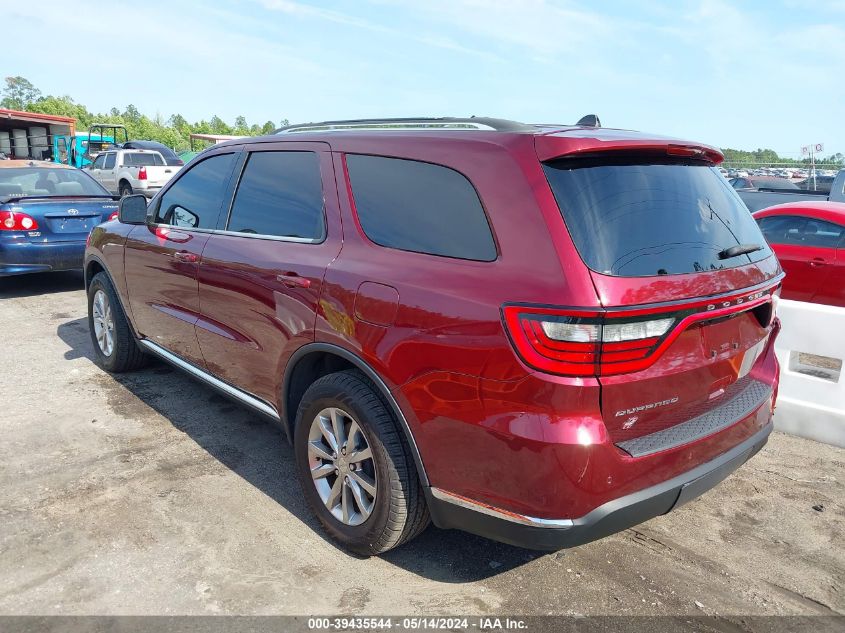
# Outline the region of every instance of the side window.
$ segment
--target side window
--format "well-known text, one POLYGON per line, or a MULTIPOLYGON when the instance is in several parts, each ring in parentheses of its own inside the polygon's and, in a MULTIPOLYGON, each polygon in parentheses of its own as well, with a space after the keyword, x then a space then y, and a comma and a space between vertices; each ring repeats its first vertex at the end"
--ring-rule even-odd
POLYGON ((244 233, 318 240, 324 236, 323 193, 318 155, 312 152, 283 151, 251 152, 247 162, 237 190, 226 230, 244 233))
POLYGON ((497 255, 492 233, 477 193, 467 178, 453 169, 418 161, 363 155, 348 154, 346 159, 357 215, 367 237, 377 244, 396 249, 477 261, 494 261, 497 255))
POLYGON ((802 230, 806 221, 803 217, 796 216, 777 215, 779 216, 769 216, 759 220, 759 225, 767 242, 771 244, 797 244, 801 243, 802 230))
POLYGON ((109 153, 105 155, 105 160, 103 165, 103 169, 113 169, 115 165, 115 153, 109 153))
POLYGON ((808 218, 803 230, 802 241, 805 245, 824 248, 835 248, 839 245, 841 237, 845 231, 844 227, 825 221, 808 218))
POLYGON ((100 154, 102 155, 97 156, 93 163, 91 168, 94 169, 102 169, 104 164, 105 156, 105 155, 100 154))
POLYGON ((235 161, 235 154, 213 155, 182 174, 179 178, 163 195, 156 213, 156 222, 177 227, 215 229, 224 192, 235 161))

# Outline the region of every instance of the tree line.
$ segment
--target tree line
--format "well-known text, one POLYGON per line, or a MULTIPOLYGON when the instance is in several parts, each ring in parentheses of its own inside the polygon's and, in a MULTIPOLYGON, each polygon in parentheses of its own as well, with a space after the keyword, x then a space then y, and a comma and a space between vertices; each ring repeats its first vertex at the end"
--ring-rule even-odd
POLYGON ((272 133, 276 129, 289 123, 283 118, 278 126, 271 119, 262 124, 249 124, 245 117, 239 115, 231 126, 216 114, 209 119, 191 123, 180 114, 174 114, 165 120, 160 114, 152 118, 142 113, 132 103, 122 110, 114 107, 105 113, 94 113, 68 95, 63 96, 45 95, 25 77, 5 77, 0 107, 15 110, 72 117, 78 120, 78 129, 85 131, 94 123, 122 124, 126 127, 129 138, 158 141, 178 151, 190 149, 190 134, 199 133, 250 136, 272 133))
MULTIPOLYGON (((800 159, 796 159, 780 157, 773 149, 758 149, 754 151, 749 151, 726 148, 722 150, 725 156, 724 164, 733 167, 746 167, 751 168, 765 166, 774 166, 788 168, 809 168, 811 163, 809 156, 800 159)), ((841 169, 845 164, 845 156, 841 153, 835 153, 825 157, 816 154, 815 163, 817 168, 828 169, 841 169)))

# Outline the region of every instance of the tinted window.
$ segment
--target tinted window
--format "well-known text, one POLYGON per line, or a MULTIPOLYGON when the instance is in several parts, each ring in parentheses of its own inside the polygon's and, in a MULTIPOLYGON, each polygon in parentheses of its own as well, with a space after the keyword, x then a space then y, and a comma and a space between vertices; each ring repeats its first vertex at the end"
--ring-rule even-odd
POLYGON ((145 153, 134 152, 130 153, 125 153, 123 157, 124 164, 128 166, 164 166, 165 163, 161 155, 157 153, 145 153))
POLYGON ((383 246, 404 250, 471 260, 490 261, 496 259, 496 248, 485 214, 475 189, 463 175, 449 168, 417 161, 359 155, 347 155, 346 159, 357 212, 363 230, 372 241, 383 246))
POLYGON ((105 160, 103 165, 103 169, 113 169, 115 165, 115 153, 110 153, 105 155, 105 160))
POLYGON ((105 156, 105 155, 100 154, 102 155, 97 156, 92 165, 92 169, 102 169, 104 164, 105 156))
POLYGON ((284 237, 319 239, 323 237, 324 228, 323 209, 323 196, 319 160, 316 154, 311 152, 255 152, 250 155, 239 184, 227 227, 229 231, 284 237))
POLYGON ((739 266, 768 257, 771 253, 757 225, 746 207, 715 168, 703 165, 675 163, 655 158, 653 163, 647 159, 629 158, 611 162, 607 159, 558 161, 543 166, 574 243, 587 265, 597 272, 619 276, 645 276, 699 272, 739 266), (763 247, 754 253, 720 260, 719 252, 739 244, 757 244, 763 247))
POLYGON ((199 163, 183 174, 163 195, 156 216, 156 222, 190 228, 215 228, 223 196, 235 159, 235 154, 224 154, 211 157, 199 163))
POLYGON ((791 244, 800 243, 800 236, 805 223, 805 219, 797 216, 778 215, 780 216, 770 216, 760 219, 758 223, 766 240, 772 244, 791 244))
POLYGON ((812 218, 808 218, 803 231, 803 243, 809 246, 828 248, 834 248, 838 246, 845 230, 843 227, 832 223, 812 218))

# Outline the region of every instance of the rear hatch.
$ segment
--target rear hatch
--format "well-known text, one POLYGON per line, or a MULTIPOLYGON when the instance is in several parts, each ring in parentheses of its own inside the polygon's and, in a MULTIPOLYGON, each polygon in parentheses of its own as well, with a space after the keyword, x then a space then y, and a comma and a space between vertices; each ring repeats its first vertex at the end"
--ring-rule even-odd
POLYGON ((582 340, 591 340, 596 352, 586 358, 601 386, 602 415, 613 442, 634 456, 649 454, 717 431, 747 415, 767 398, 772 388, 751 374, 764 351, 773 326, 773 295, 780 279, 780 268, 748 210, 706 156, 699 152, 676 150, 671 155, 667 150, 623 151, 545 161, 544 169, 573 242, 590 273, 603 309, 597 315, 583 314, 562 329, 544 327, 557 346, 572 346, 572 328, 577 326, 582 340))
POLYGON ((146 180, 148 187, 162 187, 171 179, 179 169, 179 167, 167 165, 162 155, 158 152, 139 150, 129 152, 125 152, 123 158, 125 166, 133 171, 134 177, 138 180, 146 180))

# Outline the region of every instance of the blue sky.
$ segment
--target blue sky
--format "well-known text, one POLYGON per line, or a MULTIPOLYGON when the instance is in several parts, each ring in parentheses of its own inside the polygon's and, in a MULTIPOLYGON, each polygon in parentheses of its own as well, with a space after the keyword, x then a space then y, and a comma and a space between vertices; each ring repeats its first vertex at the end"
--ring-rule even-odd
POLYGON ((240 114, 252 123, 287 118, 292 122, 375 116, 489 115, 531 122, 573 122, 586 113, 598 112, 605 126, 644 130, 742 149, 769 147, 786 156, 799 156, 801 144, 825 142, 825 154, 845 151, 845 0, 692 0, 587 2, 560 0, 419 0, 413 3, 390 0, 146 0, 139 2, 40 0, 27 3, 5 1, 3 22, 7 40, 0 61, 0 75, 25 75, 45 93, 68 94, 97 112, 132 103, 148 115, 180 113, 191 121, 216 114, 231 123, 240 114))

